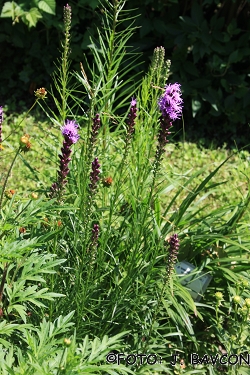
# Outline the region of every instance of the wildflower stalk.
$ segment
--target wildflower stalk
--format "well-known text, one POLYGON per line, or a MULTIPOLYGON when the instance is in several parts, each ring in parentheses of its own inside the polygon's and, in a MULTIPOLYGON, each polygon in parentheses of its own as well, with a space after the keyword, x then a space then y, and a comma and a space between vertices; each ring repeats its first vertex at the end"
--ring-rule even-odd
MULTIPOLYGON (((173 234, 170 238, 167 244, 168 250, 168 263, 166 269, 166 275, 163 281, 163 285, 158 299, 157 301, 157 305, 155 309, 148 336, 151 337, 153 326, 155 322, 156 321, 160 306, 160 302, 162 299, 164 295, 167 286, 169 285, 170 281, 171 274, 173 271, 175 263, 176 263, 177 257, 179 250, 179 241, 178 236, 177 234, 173 234)), ((149 340, 147 340, 143 349, 143 352, 146 353, 147 346, 149 342, 149 340)))
POLYGON ((182 112, 182 105, 183 101, 181 97, 180 84, 176 83, 174 84, 170 84, 165 86, 165 91, 158 101, 158 105, 161 113, 160 121, 160 125, 158 133, 158 142, 155 156, 155 160, 153 168, 153 179, 150 192, 149 199, 149 203, 152 197, 155 184, 156 178, 165 149, 166 144, 169 142, 168 137, 171 133, 169 130, 172 126, 172 121, 179 119, 182 112))
POLYGON ((119 168, 117 168, 117 173, 119 170, 119 178, 117 186, 121 185, 120 184, 120 181, 123 175, 123 170, 125 163, 126 165, 126 160, 128 155, 128 151, 131 144, 132 139, 135 129, 135 122, 137 115, 137 103, 136 99, 132 98, 131 104, 127 120, 126 119, 127 128, 127 132, 125 141, 125 145, 124 154, 119 168))
POLYGON ((69 163, 71 160, 70 156, 72 151, 70 147, 79 140, 78 129, 78 124, 73 120, 67 120, 64 125, 61 129, 62 134, 64 138, 63 145, 61 149, 61 155, 59 155, 60 163, 60 167, 58 171, 58 177, 56 182, 52 184, 51 189, 50 198, 57 197, 59 202, 62 198, 62 195, 64 191, 64 187, 67 182, 67 176, 69 172, 69 163))
POLYGON ((67 87, 68 83, 69 67, 70 39, 71 17, 71 7, 67 4, 64 8, 64 18, 65 36, 65 40, 63 45, 62 66, 61 77, 62 91, 61 95, 62 99, 62 120, 64 121, 66 117, 67 95, 67 87))
MULTIPOLYGON (((101 125, 100 116, 101 115, 97 114, 92 118, 92 123, 89 128, 87 148, 86 155, 86 166, 83 173, 83 180, 86 181, 90 178, 91 181, 94 177, 93 173, 97 173, 93 169, 96 165, 96 171, 101 166, 97 167, 98 161, 97 157, 93 162, 93 155, 95 144, 97 140, 98 133, 101 125), (89 177, 89 166, 91 165, 92 170, 89 177)), ((83 198, 81 206, 81 211, 83 212, 84 218, 83 220, 85 228, 85 234, 87 231, 88 225, 91 214, 91 206, 93 203, 93 195, 91 195, 95 192, 91 190, 90 184, 84 184, 83 191, 83 198)), ((98 174, 99 176, 100 170, 97 174, 98 180, 96 181, 96 185, 99 179, 98 174)), ((95 190, 98 185, 93 189, 95 190)), ((93 183, 93 181, 90 182, 93 183)))
MULTIPOLYGON (((137 103, 136 99, 132 98, 131 104, 127 120, 126 122, 127 126, 126 142, 125 147, 124 153, 120 166, 115 171, 120 173, 119 174, 118 180, 116 184, 117 187, 114 194, 113 199, 112 199, 115 204, 120 193, 120 191, 121 181, 123 177, 123 173, 124 165, 125 167, 129 148, 131 144, 132 139, 135 129, 135 122, 137 115, 137 103)), ((109 218, 109 220, 107 226, 107 228, 111 228, 111 224, 113 211, 113 208, 110 209, 109 218)), ((108 230, 106 233, 106 240, 108 237, 108 230)), ((115 206, 112 203, 111 207, 115 206)))
POLYGON ((96 194, 98 182, 100 178, 99 176, 100 172, 100 166, 98 158, 96 156, 93 161, 91 165, 90 182, 88 186, 88 188, 86 196, 87 200, 86 202, 84 218, 85 234, 85 239, 84 241, 86 246, 88 238, 89 230, 89 223, 91 219, 92 210, 94 201, 96 194))
POLYGON ((12 161, 6 176, 4 180, 4 183, 2 189, 0 200, 0 211, 2 207, 3 198, 7 183, 13 167, 17 157, 21 149, 21 146, 20 146, 17 151, 12 161))

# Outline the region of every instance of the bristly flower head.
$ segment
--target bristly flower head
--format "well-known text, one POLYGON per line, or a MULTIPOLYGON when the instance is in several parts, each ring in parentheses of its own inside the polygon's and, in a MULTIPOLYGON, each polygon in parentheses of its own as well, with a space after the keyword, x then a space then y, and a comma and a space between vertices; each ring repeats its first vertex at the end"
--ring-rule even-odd
POLYGON ((183 101, 181 97, 181 91, 180 89, 181 85, 177 83, 173 83, 175 84, 169 84, 165 86, 165 92, 160 98, 158 102, 159 108, 161 112, 163 117, 167 117, 171 120, 173 121, 180 118, 180 117, 182 113, 182 105, 183 101))
POLYGON ((61 127, 62 134, 64 137, 66 142, 71 144, 69 145, 71 145, 75 143, 79 140, 78 129, 79 126, 78 125, 74 120, 66 120, 66 121, 63 127, 61 127))
POLYGON ((40 88, 35 91, 35 96, 39 99, 46 99, 47 92, 45 88, 40 88))

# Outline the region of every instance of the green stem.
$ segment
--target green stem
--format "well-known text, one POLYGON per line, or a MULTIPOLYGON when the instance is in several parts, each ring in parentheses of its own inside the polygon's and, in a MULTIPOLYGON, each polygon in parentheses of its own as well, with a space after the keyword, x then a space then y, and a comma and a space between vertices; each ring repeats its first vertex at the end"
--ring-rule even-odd
POLYGON ((39 100, 39 98, 37 98, 33 104, 28 111, 27 111, 18 125, 19 127, 21 124, 30 112, 35 106, 39 100))
POLYGON ((61 369, 60 369, 63 359, 66 349, 66 347, 65 347, 62 354, 58 368, 57 373, 57 375, 60 375, 61 369))
POLYGON ((7 274, 8 266, 10 264, 6 263, 4 267, 2 278, 2 279, 0 287, 0 302, 1 304, 2 300, 4 289, 5 282, 7 274))
POLYGON ((9 169, 6 177, 4 183, 2 190, 1 196, 0 199, 0 211, 2 207, 3 196, 6 188, 6 187, 8 180, 14 164, 17 157, 21 148, 22 147, 19 147, 13 159, 9 169))

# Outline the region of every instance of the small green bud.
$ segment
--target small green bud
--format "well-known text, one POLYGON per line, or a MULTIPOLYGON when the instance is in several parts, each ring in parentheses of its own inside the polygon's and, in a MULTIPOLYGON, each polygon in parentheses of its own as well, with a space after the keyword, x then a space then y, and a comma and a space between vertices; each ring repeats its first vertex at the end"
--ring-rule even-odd
POLYGON ((249 284, 249 283, 246 279, 242 279, 242 285, 244 288, 248 288, 249 284))
POLYGON ((243 316, 247 316, 248 312, 248 309, 246 305, 244 306, 238 310, 239 314, 241 314, 243 316))
POLYGON ((63 343, 65 347, 69 347, 71 344, 71 340, 67 338, 64 338, 63 343))
POLYGON ((233 297, 233 302, 238 305, 241 303, 241 297, 237 295, 233 297))
POLYGON ((245 301, 245 305, 248 307, 246 308, 250 308, 250 298, 246 298, 245 301))
POLYGON ((216 292, 215 295, 217 301, 222 301, 223 299, 223 294, 220 292, 216 292))

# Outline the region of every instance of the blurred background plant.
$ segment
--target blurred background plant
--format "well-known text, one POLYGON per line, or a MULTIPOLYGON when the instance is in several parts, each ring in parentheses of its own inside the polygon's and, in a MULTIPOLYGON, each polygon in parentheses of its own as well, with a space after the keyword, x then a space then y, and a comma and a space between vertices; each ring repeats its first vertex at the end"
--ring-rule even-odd
MULTIPOLYGON (((185 120, 188 124, 187 135, 190 140, 199 140, 207 146, 213 141, 217 145, 233 145, 237 143, 239 147, 247 145, 245 134, 246 132, 250 102, 249 75, 248 57, 250 52, 250 2, 238 0, 223 1, 211 0, 202 2, 188 0, 174 1, 137 0, 133 3, 135 19, 134 23, 135 29, 128 44, 142 54, 138 57, 142 65, 133 67, 131 72, 137 84, 150 64, 153 49, 160 45, 165 47, 167 57, 172 61, 170 82, 181 82, 184 100, 186 104, 184 110, 185 120), (141 73, 136 79, 135 73, 141 73)), ((63 31, 62 22, 63 2, 51 0, 38 1, 4 2, 1 13, 0 38, 0 76, 2 84, 0 90, 1 103, 12 111, 29 106, 34 90, 40 87, 48 87, 51 82, 51 75, 55 68, 54 62, 60 55, 57 42, 63 31), (5 63, 11 60, 11 64, 5 63)), ((90 37, 97 37, 97 25, 104 10, 98 0, 71 1, 72 10, 71 57, 73 68, 80 73, 80 61, 88 69, 82 55, 85 53, 88 63, 93 64, 90 37)), ((125 30, 129 24, 128 20, 119 25, 120 30, 125 30)), ((130 4, 126 4, 125 8, 129 9, 130 4)))

